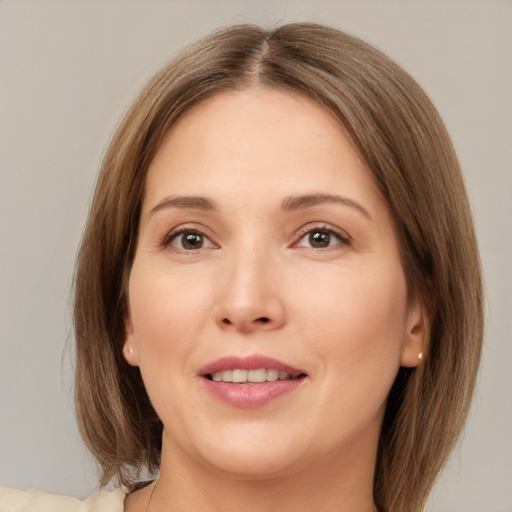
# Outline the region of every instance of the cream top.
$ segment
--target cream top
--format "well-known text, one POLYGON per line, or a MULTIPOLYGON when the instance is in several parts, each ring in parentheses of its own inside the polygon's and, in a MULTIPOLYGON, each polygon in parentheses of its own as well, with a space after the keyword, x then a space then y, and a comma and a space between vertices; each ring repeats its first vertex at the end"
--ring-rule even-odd
POLYGON ((124 499, 127 493, 126 488, 119 488, 112 492, 107 492, 103 491, 95 493, 83 501, 76 498, 64 496, 54 495, 35 490, 25 491, 4 488, 0 488, 0 512, 123 512, 124 506, 124 499))

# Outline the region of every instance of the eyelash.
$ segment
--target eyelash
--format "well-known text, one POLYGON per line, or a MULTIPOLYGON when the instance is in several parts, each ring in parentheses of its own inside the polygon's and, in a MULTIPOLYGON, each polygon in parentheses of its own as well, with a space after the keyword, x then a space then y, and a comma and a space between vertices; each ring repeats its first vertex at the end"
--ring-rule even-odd
POLYGON ((324 224, 313 226, 309 225, 301 229, 297 241, 292 245, 300 247, 299 243, 308 235, 312 235, 314 233, 321 233, 326 234, 330 236, 333 235, 338 239, 338 243, 328 245, 324 247, 313 247, 309 246, 309 248, 320 250, 327 249, 338 246, 338 245, 347 246, 351 244, 350 238, 347 234, 342 231, 335 229, 324 224))
MULTIPOLYGON (((208 240, 212 245, 217 246, 210 239, 207 235, 206 235, 200 230, 192 228, 179 228, 168 233, 164 238, 161 243, 162 247, 165 248, 169 247, 173 242, 181 236, 186 234, 195 235, 200 237, 204 240, 208 240)), ((195 249, 188 249, 176 247, 176 249, 186 252, 191 252, 195 249)), ((196 250, 203 248, 203 245, 196 250)))
MULTIPOLYGON (((340 245, 345 246, 350 245, 351 241, 347 234, 324 224, 313 226, 309 225, 301 229, 298 235, 297 241, 292 244, 292 247, 308 247, 317 250, 321 250, 326 249, 340 245), (308 234, 310 236, 314 233, 321 233, 329 236, 333 236, 338 239, 338 243, 332 244, 329 242, 327 246, 323 247, 301 246, 300 243, 308 234)), ((191 228, 180 228, 167 233, 160 245, 164 248, 168 248, 173 242, 181 236, 187 234, 194 235, 202 238, 203 242, 199 248, 195 249, 187 249, 183 247, 175 247, 175 249, 186 252, 190 252, 204 248, 211 248, 211 246, 207 247, 203 246, 205 240, 206 240, 217 249, 218 247, 211 239, 200 230, 191 228)))

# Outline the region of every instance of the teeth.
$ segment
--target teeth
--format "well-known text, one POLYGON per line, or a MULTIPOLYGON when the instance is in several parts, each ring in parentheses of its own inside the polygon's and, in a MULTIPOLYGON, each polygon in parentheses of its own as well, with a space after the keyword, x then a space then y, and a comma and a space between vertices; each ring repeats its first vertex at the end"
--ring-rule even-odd
POLYGON ((246 370, 236 369, 232 371, 232 381, 235 383, 242 383, 247 382, 247 377, 248 371, 246 370))
POLYGON ((266 371, 266 377, 267 381, 274 381, 278 380, 279 372, 278 370, 273 369, 269 369, 267 370, 266 371))
POLYGON ((259 369, 255 370, 249 370, 248 373, 247 377, 247 381, 254 383, 261 383, 266 381, 267 380, 266 375, 266 370, 264 369, 259 369))
POLYGON ((275 369, 262 369, 251 370, 237 369, 227 370, 216 372, 211 375, 213 381, 219 382, 248 383, 257 383, 270 382, 280 380, 290 380, 294 378, 289 373, 275 369))

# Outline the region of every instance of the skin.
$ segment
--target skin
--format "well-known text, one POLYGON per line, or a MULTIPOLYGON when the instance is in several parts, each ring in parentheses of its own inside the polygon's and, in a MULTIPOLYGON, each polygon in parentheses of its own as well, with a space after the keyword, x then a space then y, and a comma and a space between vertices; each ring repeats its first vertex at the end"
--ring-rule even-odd
MULTIPOLYGON (((240 91, 221 93, 191 109, 172 127, 149 168, 142 210, 138 244, 129 283, 129 316, 126 320, 125 356, 130 365, 139 366, 151 400, 164 425, 161 474, 151 500, 150 510, 250 511, 254 510, 367 512, 374 511, 372 488, 376 451, 386 398, 400 365, 416 366, 426 330, 421 304, 409 297, 393 220, 369 173, 342 127, 328 112, 301 95, 260 87, 240 91), (220 402, 207 391, 198 370, 207 363, 228 355, 246 356, 260 353, 280 360, 308 374, 297 389, 255 409, 242 409, 220 402), (179 197, 206 197, 216 209, 205 209, 192 205, 170 205, 168 199, 179 197), (289 208, 291 197, 338 195, 344 201, 322 200, 289 208), (184 245, 180 229, 198 234, 199 249, 184 245), (317 232, 323 243, 311 237, 317 232)), ((153 486, 129 495, 125 506, 127 511, 145 510, 153 486)))

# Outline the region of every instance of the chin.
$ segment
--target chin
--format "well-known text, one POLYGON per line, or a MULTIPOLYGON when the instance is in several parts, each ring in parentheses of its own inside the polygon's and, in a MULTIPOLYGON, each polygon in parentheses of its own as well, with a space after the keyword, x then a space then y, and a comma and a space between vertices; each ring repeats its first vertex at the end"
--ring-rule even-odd
POLYGON ((235 454, 231 453, 220 459, 216 457, 209 461, 217 470, 234 478, 240 480, 267 480, 293 472, 298 462, 295 457, 292 458, 273 453, 259 454, 256 456, 243 453, 239 453, 235 454))
POLYGON ((242 480, 263 480, 288 473, 292 473, 299 464, 304 462, 304 450, 298 448, 301 443, 303 447, 305 442, 295 444, 289 436, 264 435, 261 431, 252 435, 243 435, 230 432, 222 442, 217 436, 202 444, 200 456, 207 465, 242 480))

